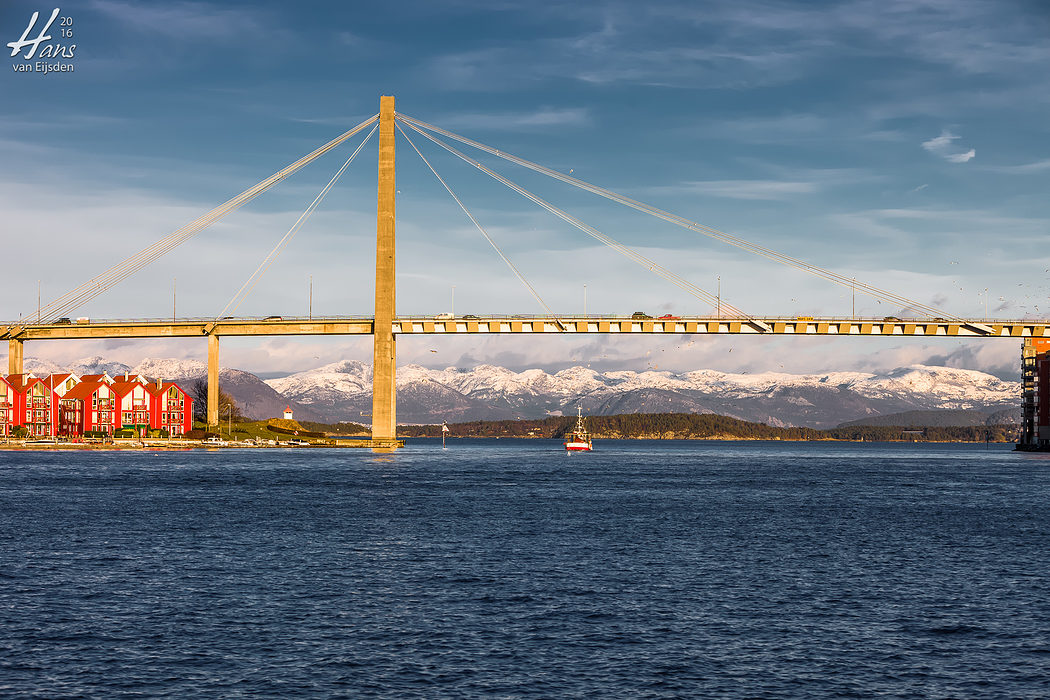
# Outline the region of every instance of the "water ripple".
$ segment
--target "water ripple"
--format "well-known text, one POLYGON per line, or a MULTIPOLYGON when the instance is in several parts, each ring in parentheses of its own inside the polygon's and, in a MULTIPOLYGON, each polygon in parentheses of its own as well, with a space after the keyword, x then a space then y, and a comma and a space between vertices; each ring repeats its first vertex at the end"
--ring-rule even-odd
POLYGON ((974 446, 603 442, 593 454, 567 461, 552 442, 505 440, 464 444, 448 450, 420 441, 380 462, 362 451, 157 453, 152 455, 2 453, 0 482, 0 695, 27 697, 464 697, 655 698, 678 697, 1045 697, 1050 695, 1050 606, 1046 544, 1050 535, 1050 474, 1026 456, 974 446))

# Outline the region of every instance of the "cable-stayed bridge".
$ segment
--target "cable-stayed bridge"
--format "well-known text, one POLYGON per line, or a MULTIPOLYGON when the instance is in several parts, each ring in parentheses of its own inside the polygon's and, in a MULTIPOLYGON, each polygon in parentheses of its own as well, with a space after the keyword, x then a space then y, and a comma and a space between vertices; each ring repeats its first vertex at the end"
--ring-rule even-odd
POLYGON ((690 220, 394 111, 394 97, 381 97, 380 112, 216 208, 40 308, 35 318, 0 325, 0 336, 9 342, 8 374, 23 373, 24 342, 34 339, 208 338, 208 424, 218 425, 218 374, 220 336, 371 335, 374 339, 372 443, 381 448, 396 445, 396 337, 420 334, 700 334, 948 337, 1033 339, 1045 337, 1049 320, 965 318, 690 220), (444 150, 711 308, 710 314, 700 316, 587 316, 559 314, 552 310, 412 140, 410 133, 444 150), (453 146, 451 140, 725 244, 903 309, 899 317, 780 317, 749 314, 589 225, 453 146), (367 134, 335 175, 224 308, 215 318, 125 319, 73 319, 78 309, 318 158, 368 129, 367 134), (397 316, 396 311, 395 266, 395 137, 399 132, 511 272, 545 311, 534 315, 397 316), (379 138, 375 304, 371 316, 237 317, 238 308, 376 132, 379 138))

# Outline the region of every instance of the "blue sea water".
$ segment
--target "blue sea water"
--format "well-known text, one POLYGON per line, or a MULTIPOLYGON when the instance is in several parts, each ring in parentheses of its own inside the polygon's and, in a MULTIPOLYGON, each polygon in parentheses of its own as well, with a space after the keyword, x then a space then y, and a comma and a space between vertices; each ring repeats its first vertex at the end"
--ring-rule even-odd
POLYGON ((1050 459, 995 445, 665 442, 597 441, 594 453, 566 455, 555 441, 451 441, 448 449, 421 439, 389 456, 362 450, 236 450, 132 453, 0 452, 0 695, 21 697, 519 697, 572 698, 719 697, 1050 697, 1050 459))

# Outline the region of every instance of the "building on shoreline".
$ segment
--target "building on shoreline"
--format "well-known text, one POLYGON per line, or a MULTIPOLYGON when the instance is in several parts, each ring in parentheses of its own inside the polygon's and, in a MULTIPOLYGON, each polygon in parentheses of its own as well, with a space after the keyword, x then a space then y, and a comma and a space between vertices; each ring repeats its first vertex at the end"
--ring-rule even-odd
POLYGON ((21 432, 18 428, 23 427, 28 437, 69 437, 126 435, 135 437, 178 436, 192 430, 193 398, 176 383, 159 379, 152 381, 142 376, 126 374, 115 378, 106 374, 81 377, 68 373, 40 377, 28 373, 19 375, 0 376, 0 437, 9 437, 21 432))
POLYGON ((1032 338, 1024 341, 1022 348, 1021 374, 1022 378, 1022 430, 1018 450, 1050 450, 1050 339, 1032 338))

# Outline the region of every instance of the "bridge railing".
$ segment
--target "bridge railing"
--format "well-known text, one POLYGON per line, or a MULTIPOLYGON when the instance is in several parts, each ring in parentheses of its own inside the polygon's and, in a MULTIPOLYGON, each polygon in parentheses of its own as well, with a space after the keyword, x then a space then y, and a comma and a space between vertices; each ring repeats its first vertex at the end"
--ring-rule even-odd
MULTIPOLYGON (((825 316, 746 316, 707 314, 699 315, 675 314, 636 316, 632 314, 458 314, 410 314, 397 315, 394 320, 468 320, 479 319, 512 320, 532 319, 541 320, 665 320, 746 321, 751 318, 767 321, 800 322, 834 322, 838 321, 916 323, 946 323, 1021 324, 1044 321, 1035 315, 1024 318, 977 318, 909 316, 851 316, 847 315, 825 316)), ((334 321, 372 321, 372 315, 315 315, 309 316, 280 315, 228 317, 217 319, 210 317, 147 318, 98 318, 78 320, 62 320, 39 323, 28 319, 0 321, 0 327, 18 326, 25 327, 52 327, 58 325, 121 325, 148 324, 152 325, 216 323, 304 323, 334 321)))

